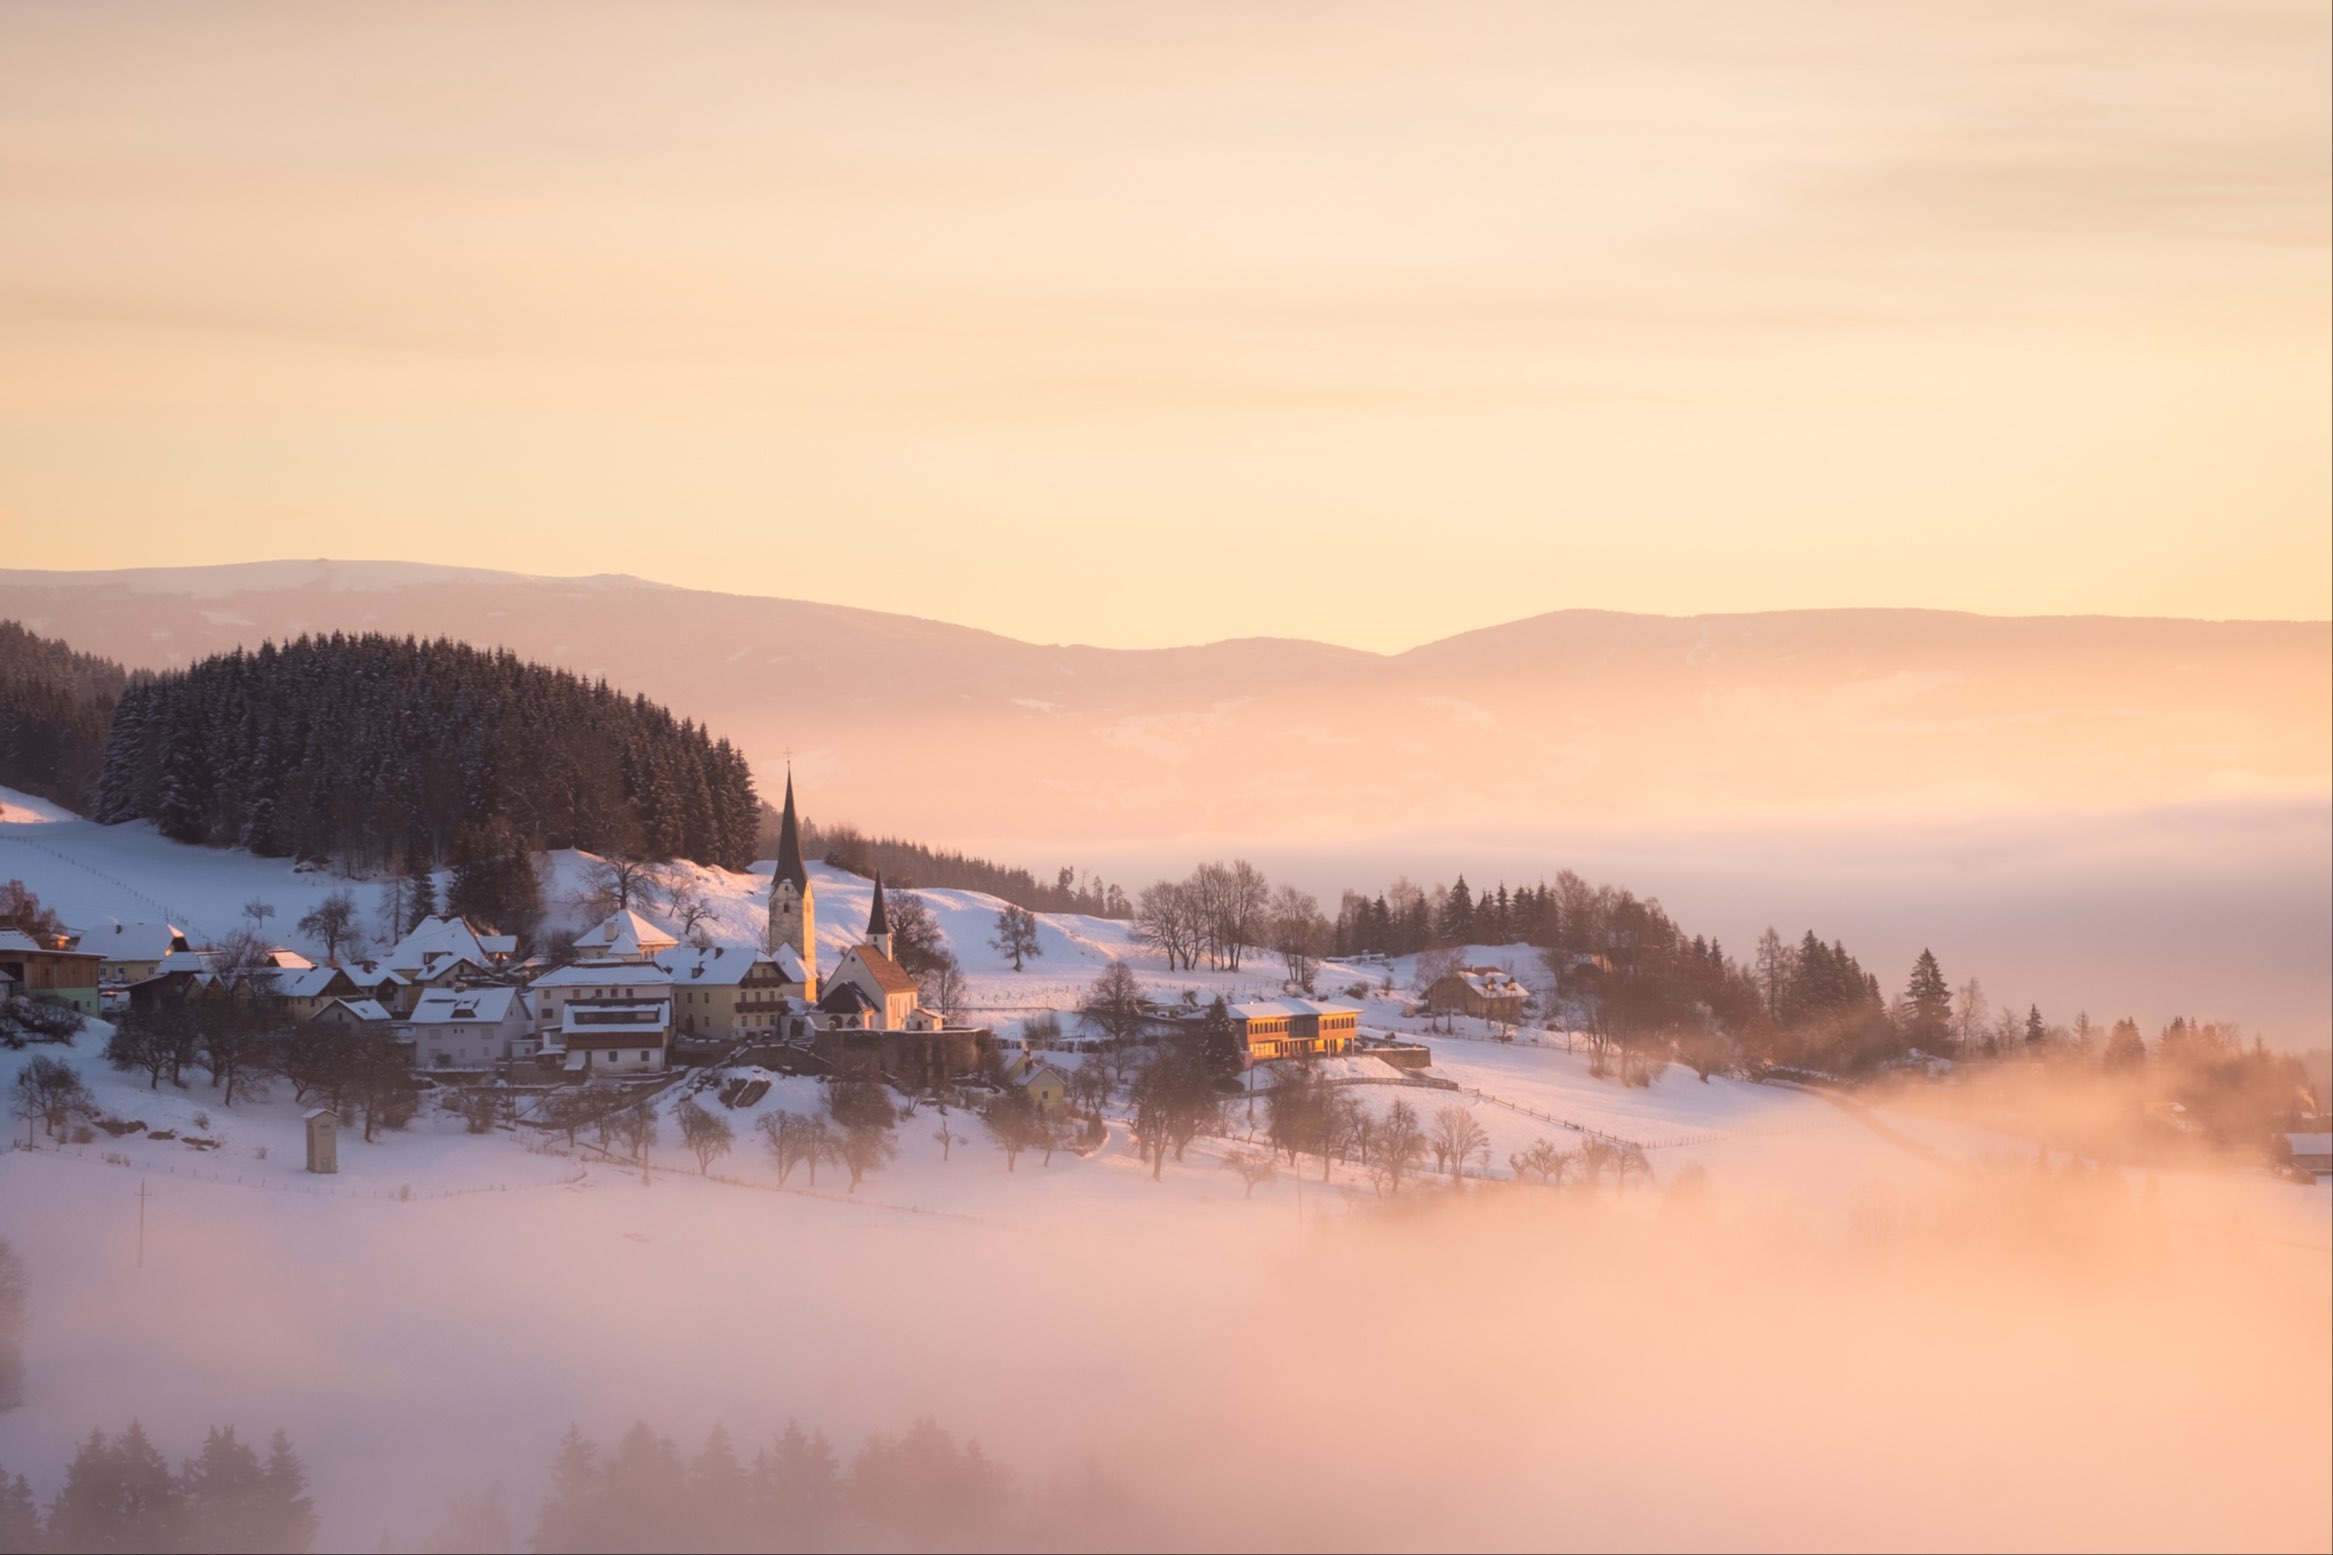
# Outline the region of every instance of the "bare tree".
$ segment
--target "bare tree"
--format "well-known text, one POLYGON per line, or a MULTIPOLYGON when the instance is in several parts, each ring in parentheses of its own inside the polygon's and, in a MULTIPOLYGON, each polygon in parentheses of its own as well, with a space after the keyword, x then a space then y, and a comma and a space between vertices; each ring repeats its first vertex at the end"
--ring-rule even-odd
POLYGON ((1025 960, 1043 956, 1038 924, 1034 913, 1024 908, 1008 903, 997 914, 991 944, 1000 954, 1010 958, 1015 972, 1022 972, 1025 960))
POLYGON ((943 948, 938 963, 916 978, 922 1002, 937 1011, 944 1021, 953 1023, 960 1017, 969 994, 969 983, 960 963, 954 955, 943 948))
POLYGON ((704 1107, 694 1097, 682 1099, 674 1111, 685 1143, 700 1160, 700 1175, 709 1175, 710 1161, 729 1154, 734 1145, 734 1130, 728 1120, 704 1107))
POLYGON ((1332 929, 1315 898, 1292 885, 1282 885, 1271 899, 1268 916, 1273 947, 1281 956, 1289 979, 1309 995, 1314 989, 1319 961, 1327 950, 1332 929))
POLYGON ((1449 1105, 1436 1110, 1430 1138, 1430 1147, 1436 1159, 1438 1170, 1448 1170, 1453 1177, 1461 1176, 1467 1163, 1478 1156, 1487 1159, 1490 1143, 1489 1136, 1470 1109, 1459 1105, 1449 1105))
POLYGON ((255 897, 242 904, 241 915, 250 922, 252 934, 264 934, 266 920, 277 916, 275 907, 263 899, 255 897))
POLYGON ((581 903, 590 911, 611 914, 646 905, 664 882, 664 868, 654 861, 612 854, 595 860, 586 875, 586 891, 581 903))
POLYGON ((66 1122, 74 1115, 91 1110, 92 1100, 78 1072, 65 1062, 46 1056, 35 1056, 15 1077, 11 1113, 28 1124, 27 1145, 31 1143, 31 1124, 38 1120, 52 1138, 59 1137, 66 1122))
POLYGON ((1633 1176, 1650 1181, 1654 1175, 1651 1163, 1641 1147, 1631 1143, 1618 1146, 1611 1160, 1618 1194, 1624 1194, 1627 1181, 1633 1176))
POLYGON ((1153 1169, 1154 1181, 1159 1179, 1169 1149, 1180 1162, 1190 1140, 1217 1118, 1221 1107, 1205 1069, 1179 1052, 1166 1052, 1154 1059, 1137 1079, 1129 1096, 1135 1107, 1134 1128, 1137 1142, 1153 1169))
POLYGON ((1138 943, 1156 948, 1166 956, 1170 970, 1189 970, 1195 967, 1201 944, 1200 911, 1193 888, 1188 882, 1161 881, 1143 890, 1138 896, 1130 936, 1138 943))
POLYGON ((476 1135, 485 1134, 491 1130, 499 1112, 499 1101, 492 1091, 482 1088, 464 1088, 456 1093, 448 1104, 453 1111, 464 1119, 467 1132, 476 1135))
POLYGON ((323 946, 326 966, 338 966, 342 947, 354 948, 361 943, 361 931, 358 927, 356 903, 350 890, 342 889, 330 893, 297 921, 298 932, 323 946))
POLYGON ((762 1116, 758 1125, 777 1171, 780 1186, 784 1186, 794 1168, 808 1164, 813 1185, 815 1181, 816 1154, 821 1144, 822 1122, 784 1110, 762 1116))
POLYGON ((612 1115, 613 1132, 631 1157, 642 1167, 644 1185, 650 1181, 651 1153, 659 1132, 654 1110, 648 1103, 643 1102, 622 1109, 612 1115))
POLYGON ((964 1142, 965 1136, 955 1133, 944 1116, 930 1137, 942 1147, 944 1164, 951 1159, 953 1143, 964 1142))
POLYGON ((1525 1151, 1509 1157, 1510 1169, 1519 1181, 1528 1175, 1537 1177, 1542 1185, 1562 1186, 1565 1175, 1573 1160, 1571 1153, 1562 1150, 1548 1139, 1541 1138, 1525 1151))
POLYGON ((984 1126, 998 1149, 1006 1155, 1009 1173, 1016 1171, 1018 1155, 1036 1144, 1043 1122, 1032 1100, 1016 1087, 1010 1087, 990 1103, 983 1116, 984 1126))
POLYGON ((1397 1195, 1403 1178, 1419 1166, 1426 1151, 1426 1137, 1415 1110, 1405 1101, 1396 1098, 1376 1132, 1372 1170, 1382 1190, 1397 1195))
POLYGON ((710 944, 710 937, 703 931, 703 925, 716 917, 713 905, 688 877, 675 874, 664 890, 664 918, 678 939, 701 949, 710 944))
POLYGON ((834 1156, 849 1172, 849 1191, 854 1192, 866 1174, 891 1161, 897 1153, 891 1128, 862 1125, 841 1130, 834 1148, 834 1156))
POLYGON ((1245 1150, 1234 1150, 1225 1155, 1225 1167, 1239 1175, 1245 1185, 1245 1197, 1252 1198, 1253 1190, 1257 1185, 1276 1181, 1277 1166, 1269 1154, 1245 1150))
POLYGON ((1090 987, 1079 1012, 1083 1020, 1121 1050, 1139 1037, 1145 1014, 1139 981, 1125 962, 1113 959, 1090 987))

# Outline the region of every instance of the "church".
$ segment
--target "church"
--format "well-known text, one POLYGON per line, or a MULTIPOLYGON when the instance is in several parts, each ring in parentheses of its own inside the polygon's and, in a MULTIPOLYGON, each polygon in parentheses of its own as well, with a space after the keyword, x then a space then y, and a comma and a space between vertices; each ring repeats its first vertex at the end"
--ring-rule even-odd
POLYGON ((925 1008, 917 982, 896 961, 883 880, 877 874, 868 924, 860 942, 845 949, 829 974, 818 967, 815 887, 802 853, 794 790, 788 773, 768 910, 767 945, 773 957, 786 950, 801 959, 807 1013, 796 1031, 831 1069, 874 1067, 898 1083, 915 1086, 940 1083, 976 1071, 995 1044, 986 1030, 948 1026, 938 1011, 925 1008))

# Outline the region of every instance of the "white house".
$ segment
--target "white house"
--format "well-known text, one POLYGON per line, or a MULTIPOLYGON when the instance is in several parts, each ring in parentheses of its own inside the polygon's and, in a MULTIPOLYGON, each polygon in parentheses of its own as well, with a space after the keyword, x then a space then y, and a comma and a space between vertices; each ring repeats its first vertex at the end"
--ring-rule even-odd
POLYGON ((507 962, 516 949, 515 935, 481 934, 462 918, 423 918, 381 959, 388 967, 417 981, 438 975, 449 962, 464 962, 488 971, 507 962))
POLYGON ((424 990, 407 1021, 413 1040, 413 1063, 418 1069, 495 1069, 515 1058, 532 1058, 538 1041, 520 990, 506 986, 451 990, 424 990))
POLYGON ((623 909, 579 935, 574 943, 577 957, 599 960, 647 961, 678 946, 677 939, 633 910, 623 909))
POLYGON ((565 1051, 567 1071, 577 1073, 649 1073, 663 1070, 672 1023, 673 975, 664 968, 645 961, 594 960, 555 969, 536 977, 530 986, 541 1052, 565 1051))

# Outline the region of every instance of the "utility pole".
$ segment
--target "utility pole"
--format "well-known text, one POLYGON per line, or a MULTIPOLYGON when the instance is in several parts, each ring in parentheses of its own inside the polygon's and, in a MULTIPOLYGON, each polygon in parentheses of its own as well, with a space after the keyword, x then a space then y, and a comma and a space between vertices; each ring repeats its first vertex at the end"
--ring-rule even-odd
POLYGON ((146 1181, 141 1177, 138 1193, 139 1205, 137 1251, 137 1268, 142 1270, 145 1227, 145 1202, 148 1195, 146 1181))

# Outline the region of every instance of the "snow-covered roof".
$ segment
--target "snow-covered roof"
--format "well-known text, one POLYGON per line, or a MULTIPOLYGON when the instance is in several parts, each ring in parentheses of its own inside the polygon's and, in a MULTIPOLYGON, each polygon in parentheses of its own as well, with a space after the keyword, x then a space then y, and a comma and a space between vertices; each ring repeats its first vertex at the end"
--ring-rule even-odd
POLYGON ((318 1012, 318 1019, 334 1008, 344 1009, 361 1021, 368 1023, 389 1023, 393 1018, 389 1011, 376 1000, 368 998, 354 999, 343 997, 333 1000, 318 1012))
POLYGON ((2322 1155, 2333 1154, 2333 1132, 2295 1132, 2284 1135, 2293 1155, 2322 1155))
POLYGON ((189 947, 183 931, 168 923, 124 923, 108 919, 93 928, 80 930, 81 949, 101 954, 109 961, 158 961, 175 951, 186 951, 189 947))
POLYGON ((406 977, 381 962, 368 961, 346 965, 343 970, 359 988, 375 988, 404 986, 409 982, 406 977))
POLYGON ((345 977, 338 968, 306 966, 263 973, 269 990, 280 998, 317 998, 328 992, 335 979, 345 977))
POLYGON ((383 958, 388 966, 403 971, 432 971, 448 959, 467 961, 486 969, 492 965, 496 955, 492 944, 508 941, 510 946, 499 953, 506 955, 516 946, 513 936, 479 935, 463 918, 430 916, 417 923, 383 958))
POLYGON ((40 943, 19 929, 0 930, 0 949, 15 952, 34 952, 53 955, 86 955, 93 959, 101 959, 97 951, 61 950, 40 943))
POLYGON ((284 970, 306 970, 315 968, 313 961, 304 955, 287 947, 270 947, 265 953, 264 960, 267 965, 284 970))
POLYGON ((777 953, 731 946, 698 947, 680 946, 657 953, 653 962, 670 973, 675 983, 702 986, 732 986, 740 984, 756 966, 773 966, 787 982, 804 983, 800 956, 790 947, 782 945, 777 953))
POLYGON ((1297 998, 1230 1004, 1229 1010, 1234 1019, 1243 1020, 1286 1018, 1304 1018, 1334 1015, 1351 1015, 1357 1019, 1361 1012, 1359 1007, 1346 1004, 1297 998))
POLYGON ((567 1006, 561 1012, 561 1033, 570 1037, 620 1034, 629 1031, 662 1031, 669 1023, 669 1005, 663 1001, 633 1002, 594 1002, 578 1001, 567 1006))
POLYGON ((156 962, 155 972, 157 976, 175 973, 205 973, 211 969, 212 957, 210 952, 201 950, 173 951, 156 962))
POLYGON ((508 987, 489 987, 460 990, 429 990, 420 997, 409 1020, 414 1024, 481 1023, 498 1024, 509 1019, 520 990, 508 987))
POLYGON ((574 944, 578 954, 644 959, 678 946, 677 939, 635 911, 623 909, 578 936, 574 944))
POLYGON ((625 961, 596 961, 575 963, 546 972, 535 978, 530 986, 537 988, 584 987, 595 986, 648 987, 669 986, 673 980, 670 973, 654 963, 625 961))

